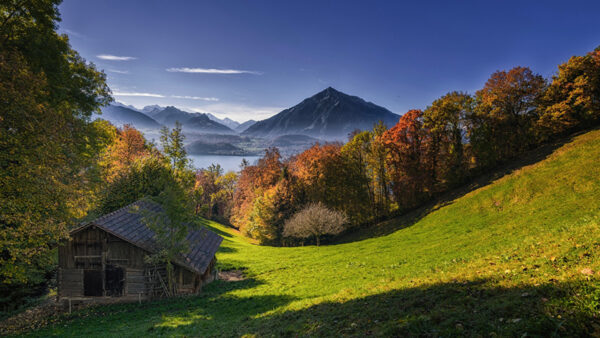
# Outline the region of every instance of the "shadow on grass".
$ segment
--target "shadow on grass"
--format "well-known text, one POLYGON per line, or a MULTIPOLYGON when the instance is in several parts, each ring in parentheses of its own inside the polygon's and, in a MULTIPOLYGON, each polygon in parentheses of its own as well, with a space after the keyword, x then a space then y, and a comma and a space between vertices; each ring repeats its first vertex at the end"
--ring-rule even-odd
POLYGON ((222 246, 220 246, 218 250, 218 252, 223 253, 228 253, 237 252, 238 250, 234 248, 230 247, 222 246))
POLYGON ((599 127, 579 132, 578 132, 554 142, 546 144, 525 153, 520 158, 509 161, 500 165, 492 171, 471 178, 469 182, 459 187, 439 195, 423 205, 404 214, 389 220, 383 221, 375 225, 366 225, 350 231, 328 244, 334 244, 354 242, 370 238, 388 235, 398 230, 412 226, 428 214, 446 206, 451 205, 457 199, 475 190, 490 184, 495 181, 524 167, 537 163, 546 159, 556 150, 564 145, 573 141, 575 137, 588 132, 599 129, 599 127))
POLYGON ((446 283, 393 291, 339 303, 326 302, 298 311, 288 311, 258 319, 234 332, 235 335, 254 334, 261 336, 429 336, 489 336, 493 333, 500 336, 522 336, 525 332, 530 336, 588 336, 600 333, 600 306, 597 300, 600 295, 600 285, 584 281, 561 284, 553 283, 536 286, 505 288, 485 280, 471 282, 446 283))
POLYGON ((209 220, 202 218, 199 217, 199 224, 209 230, 216 233, 223 237, 230 238, 234 237, 232 235, 226 232, 211 226, 211 222, 209 220))

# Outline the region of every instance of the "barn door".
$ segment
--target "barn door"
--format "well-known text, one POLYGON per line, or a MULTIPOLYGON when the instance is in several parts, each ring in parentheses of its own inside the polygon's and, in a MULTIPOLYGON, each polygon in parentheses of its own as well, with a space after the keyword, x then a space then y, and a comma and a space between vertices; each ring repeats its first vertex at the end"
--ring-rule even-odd
POLYGON ((84 270, 84 296, 103 296, 102 283, 102 274, 101 270, 84 270))
POLYGON ((124 280, 124 271, 122 268, 112 265, 107 265, 105 271, 106 283, 105 288, 106 286, 106 292, 107 296, 123 296, 124 280))

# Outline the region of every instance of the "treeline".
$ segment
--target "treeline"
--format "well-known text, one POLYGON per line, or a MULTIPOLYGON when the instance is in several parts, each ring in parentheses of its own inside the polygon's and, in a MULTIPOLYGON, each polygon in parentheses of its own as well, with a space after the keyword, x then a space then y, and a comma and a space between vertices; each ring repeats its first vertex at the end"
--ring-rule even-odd
POLYGON ((398 123, 389 129, 381 124, 374 126, 373 130, 352 133, 347 143, 318 144, 296 156, 283 160, 276 149, 269 149, 257 165, 245 167, 241 172, 231 211, 231 223, 240 229, 242 233, 263 243, 276 245, 299 243, 283 237, 287 221, 306 206, 317 203, 346 215, 351 226, 373 222, 419 206, 437 195, 463 184, 473 176, 492 169, 501 163, 518 157, 526 151, 576 130, 597 125, 600 120, 600 47, 584 56, 575 56, 559 66, 558 71, 549 81, 525 67, 516 67, 510 70, 494 72, 483 87, 473 95, 462 92, 451 92, 439 98, 424 110, 411 110, 402 115, 398 123))

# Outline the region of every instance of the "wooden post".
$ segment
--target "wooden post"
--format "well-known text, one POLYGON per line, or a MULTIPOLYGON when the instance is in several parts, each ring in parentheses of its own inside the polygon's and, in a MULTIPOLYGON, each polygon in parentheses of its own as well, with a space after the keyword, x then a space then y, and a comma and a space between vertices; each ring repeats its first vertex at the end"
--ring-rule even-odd
POLYGON ((106 261, 107 239, 107 234, 102 232, 101 236, 102 246, 101 251, 102 249, 101 258, 101 265, 102 273, 101 271, 102 285, 102 295, 106 297, 106 287, 105 283, 106 277, 106 261))
POLYGON ((69 313, 70 315, 72 311, 72 307, 71 298, 68 299, 69 309, 69 313))
POLYGON ((141 293, 138 293, 138 301, 141 306, 141 293))

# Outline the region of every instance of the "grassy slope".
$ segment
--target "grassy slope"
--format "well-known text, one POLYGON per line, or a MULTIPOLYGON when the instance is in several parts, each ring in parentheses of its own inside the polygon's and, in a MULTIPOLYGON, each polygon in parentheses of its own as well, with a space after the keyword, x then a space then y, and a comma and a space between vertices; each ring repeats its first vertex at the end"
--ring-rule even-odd
POLYGON ((410 224, 394 224, 403 229, 385 236, 331 246, 290 248, 261 247, 249 243, 229 229, 213 222, 209 225, 226 236, 218 258, 223 268, 244 268, 249 277, 246 281, 228 283, 220 281, 208 285, 201 296, 149 303, 98 307, 62 317, 57 323, 33 334, 43 336, 52 334, 97 336, 114 335, 188 335, 352 335, 379 334, 459 335, 494 332, 499 335, 530 334, 591 334, 600 330, 600 230, 600 131, 593 131, 577 137, 540 162, 526 167, 465 195, 410 224))

